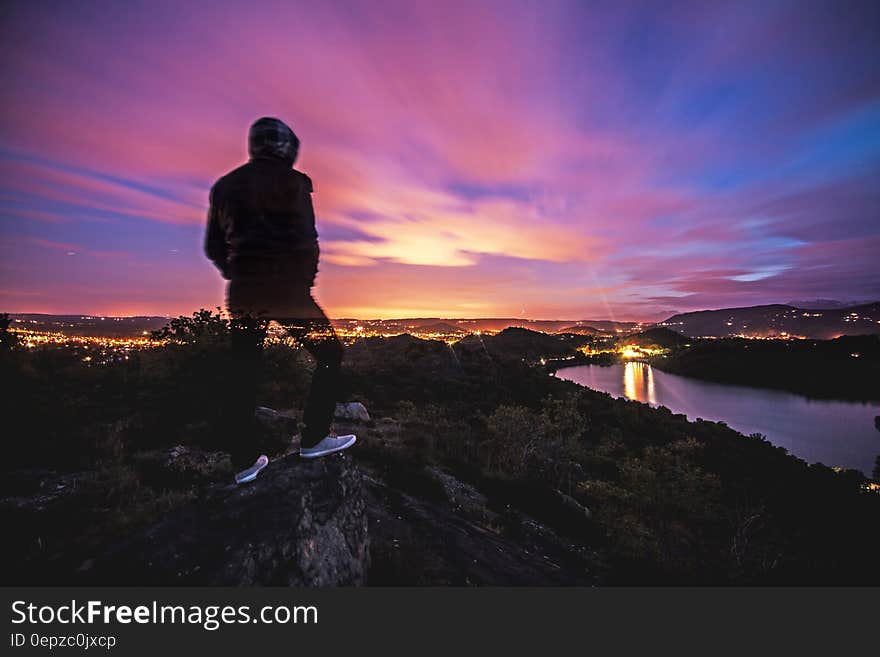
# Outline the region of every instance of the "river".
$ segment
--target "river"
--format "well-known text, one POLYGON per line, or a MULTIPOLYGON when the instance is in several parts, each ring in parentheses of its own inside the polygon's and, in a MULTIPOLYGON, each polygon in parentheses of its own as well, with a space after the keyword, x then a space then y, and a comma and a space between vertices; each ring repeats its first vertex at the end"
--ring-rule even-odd
POLYGON ((772 443, 807 461, 857 469, 870 476, 875 458, 880 452, 880 433, 874 427, 874 417, 880 414, 880 403, 816 400, 784 391, 716 383, 664 372, 642 362, 629 361, 609 366, 587 365, 558 369, 556 376, 612 395, 668 408, 673 412, 685 414, 691 420, 698 418, 725 422, 730 427, 744 434, 761 433, 772 443))

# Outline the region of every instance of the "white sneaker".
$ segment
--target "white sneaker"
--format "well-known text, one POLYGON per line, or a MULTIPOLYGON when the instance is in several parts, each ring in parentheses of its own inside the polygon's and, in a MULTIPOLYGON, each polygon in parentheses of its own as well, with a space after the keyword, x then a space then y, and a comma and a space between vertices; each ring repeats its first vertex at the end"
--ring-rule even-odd
POLYGON ((316 458, 347 449, 356 442, 356 436, 350 433, 349 435, 337 436, 328 435, 313 447, 303 448, 299 449, 301 458, 316 458))
POLYGON ((263 469, 268 465, 269 461, 268 457, 262 454, 252 466, 236 474, 235 479, 236 484, 243 484, 254 480, 262 469, 263 469))

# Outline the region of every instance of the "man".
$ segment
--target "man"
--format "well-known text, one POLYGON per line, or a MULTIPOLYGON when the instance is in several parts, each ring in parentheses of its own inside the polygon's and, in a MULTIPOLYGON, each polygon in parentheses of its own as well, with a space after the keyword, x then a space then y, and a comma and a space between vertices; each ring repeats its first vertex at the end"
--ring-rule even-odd
MULTIPOLYGON (((312 199, 312 182, 308 176, 292 168, 298 154, 299 140, 290 128, 277 118, 263 117, 250 126, 248 144, 250 161, 220 178, 211 188, 205 252, 228 282, 227 307, 232 318, 232 350, 237 387, 235 398, 227 410, 227 448, 237 469, 249 463, 248 452, 253 449, 248 440, 253 430, 259 367, 268 320, 274 319, 310 352, 317 362, 304 412, 300 456, 310 459, 343 450, 356 443, 355 435, 335 436, 329 432, 335 406, 343 348, 330 322, 310 293, 318 270, 319 250, 312 199)), ((269 460, 262 454, 254 464, 235 475, 238 483, 252 481, 269 460)))

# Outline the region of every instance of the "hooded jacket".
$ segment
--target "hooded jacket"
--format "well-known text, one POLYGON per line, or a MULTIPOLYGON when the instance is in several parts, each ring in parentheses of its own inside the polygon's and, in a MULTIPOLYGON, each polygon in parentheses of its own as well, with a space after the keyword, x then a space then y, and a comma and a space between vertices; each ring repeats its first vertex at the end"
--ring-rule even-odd
POLYGON ((290 128, 278 119, 265 117, 258 120, 250 128, 248 143, 249 161, 220 178, 211 188, 207 227, 204 244, 205 253, 226 279, 281 267, 300 274, 306 284, 312 285, 317 271, 318 240, 311 194, 313 190, 311 180, 307 175, 292 168, 298 154, 299 140, 290 128))

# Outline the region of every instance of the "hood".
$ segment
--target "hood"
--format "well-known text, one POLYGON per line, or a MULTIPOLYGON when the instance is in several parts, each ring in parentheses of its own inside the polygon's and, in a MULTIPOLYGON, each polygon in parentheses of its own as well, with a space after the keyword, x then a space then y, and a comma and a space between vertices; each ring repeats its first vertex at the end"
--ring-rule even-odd
POLYGON ((270 158, 282 160, 292 166, 298 154, 299 140, 288 125, 276 118, 264 117, 254 122, 250 128, 248 138, 248 153, 251 158, 270 158))

